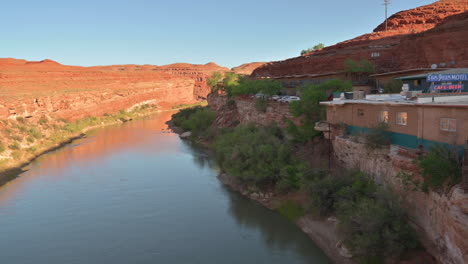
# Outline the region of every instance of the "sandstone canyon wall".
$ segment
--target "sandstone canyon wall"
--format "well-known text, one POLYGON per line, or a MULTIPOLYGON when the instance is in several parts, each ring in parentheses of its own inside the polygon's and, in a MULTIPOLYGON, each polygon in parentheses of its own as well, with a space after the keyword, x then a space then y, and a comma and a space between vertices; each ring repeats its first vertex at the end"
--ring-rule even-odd
POLYGON ((443 68, 456 67, 468 67, 468 0, 442 0, 432 4, 409 10, 400 12, 390 17, 388 21, 389 30, 385 32, 385 25, 381 24, 371 33, 312 52, 305 55, 281 61, 268 63, 254 70, 252 74, 253 77, 277 77, 295 75, 332 73, 344 71, 344 61, 349 58, 355 60, 368 59, 375 64, 377 72, 385 72, 421 68, 430 68, 434 63, 443 68))
POLYGON ((425 192, 415 189, 399 175, 400 172, 411 173, 414 179, 421 179, 417 165, 413 162, 415 157, 404 152, 397 146, 370 151, 366 148, 365 144, 354 141, 349 138, 335 137, 332 141, 335 155, 339 163, 346 168, 353 169, 358 169, 367 173, 371 176, 380 184, 395 191, 403 200, 411 221, 415 225, 424 245, 430 253, 434 255, 440 263, 449 264, 455 264, 468 263, 468 207, 468 195, 458 185, 445 192, 441 191, 437 192, 433 191, 425 192))
POLYGON ((35 62, 12 59, 0 59, 0 119, 18 116, 36 116, 46 114, 55 117, 73 120, 91 115, 97 116, 118 111, 146 101, 151 101, 164 108, 174 104, 189 103, 201 98, 205 98, 210 91, 205 81, 214 71, 225 72, 230 70, 211 63, 205 65, 177 64, 164 66, 142 65, 121 65, 88 67, 66 66, 50 60, 35 62))

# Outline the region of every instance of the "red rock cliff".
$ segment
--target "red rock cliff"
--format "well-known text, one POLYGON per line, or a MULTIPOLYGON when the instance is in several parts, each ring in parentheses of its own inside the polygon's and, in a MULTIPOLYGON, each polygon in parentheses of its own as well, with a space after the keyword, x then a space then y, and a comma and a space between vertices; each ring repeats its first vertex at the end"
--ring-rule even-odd
POLYGON ((265 77, 307 74, 315 74, 337 72, 344 71, 344 61, 349 58, 356 60, 367 59, 375 63, 378 72, 385 72, 416 68, 429 68, 433 63, 445 67, 468 67, 468 0, 443 0, 432 4, 398 13, 388 19, 389 31, 385 32, 385 25, 381 24, 371 33, 298 57, 276 62, 269 63, 253 71, 252 76, 257 77, 265 77), (373 58, 372 53, 380 55, 373 58))
POLYGON ((210 91, 206 84, 206 80, 213 71, 225 72, 229 70, 212 63, 204 65, 180 64, 175 64, 163 66, 143 65, 121 65, 88 67, 66 66, 50 60, 44 60, 39 62, 11 59, 0 59, 0 118, 6 118, 16 114, 22 116, 44 114, 71 119, 81 118, 90 115, 100 115, 117 111, 145 101, 152 101, 163 107, 175 104, 192 102, 200 98, 205 98, 210 91))

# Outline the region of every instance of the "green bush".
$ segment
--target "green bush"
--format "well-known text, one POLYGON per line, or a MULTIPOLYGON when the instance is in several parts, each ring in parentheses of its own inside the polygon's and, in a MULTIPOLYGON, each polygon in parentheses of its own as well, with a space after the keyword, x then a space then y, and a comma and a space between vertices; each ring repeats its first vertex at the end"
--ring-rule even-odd
POLYGON ((301 188, 303 184, 304 176, 306 169, 307 171, 307 166, 303 163, 299 163, 292 165, 286 165, 281 169, 280 174, 279 180, 276 186, 279 191, 284 191, 297 190, 301 188))
POLYGON ((219 72, 213 72, 211 76, 207 79, 207 84, 212 90, 212 92, 215 92, 217 87, 217 84, 223 79, 223 75, 219 72))
POLYGON ((393 79, 384 84, 384 92, 387 93, 400 93, 402 90, 403 83, 401 80, 393 79))
POLYGON ((39 131, 37 128, 33 128, 29 129, 29 135, 35 139, 41 139, 42 137, 42 133, 40 132, 39 131))
POLYGON ((325 175, 327 176, 315 178, 307 184, 307 189, 310 194, 309 196, 311 200, 311 209, 318 215, 322 216, 326 216, 330 215, 334 213, 338 203, 339 199, 338 194, 341 189, 352 184, 352 179, 348 177, 335 177, 331 175, 325 175))
POLYGON ((372 150, 384 147, 390 145, 391 142, 390 137, 388 130, 388 124, 382 122, 371 128, 369 132, 364 135, 366 144, 366 148, 372 150))
POLYGON ((239 78, 237 82, 232 84, 225 87, 228 96, 248 95, 253 94, 262 93, 267 96, 278 94, 282 90, 282 86, 280 82, 276 80, 262 79, 264 80, 251 80, 244 78, 239 78))
POLYGON ((216 155, 218 163, 222 169, 232 176, 251 183, 258 184, 269 182, 275 183, 280 180, 282 176, 287 175, 290 177, 298 177, 303 172, 290 170, 285 171, 286 166, 300 166, 300 163, 292 157, 292 152, 288 144, 286 144, 282 131, 275 124, 265 127, 256 127, 252 125, 242 125, 235 128, 223 131, 215 140, 216 155))
POLYGON ((426 191, 430 188, 437 189, 446 186, 450 187, 459 182, 461 175, 461 160, 456 150, 444 146, 444 145, 439 144, 431 147, 430 151, 419 159, 417 162, 422 171, 422 175, 424 180, 422 187, 426 191))
POLYGON ((362 263, 385 263, 386 260, 395 259, 402 255, 406 250, 417 248, 419 244, 414 231, 407 222, 404 214, 397 201, 386 198, 372 199, 374 198, 362 198, 355 201, 341 202, 337 210, 337 216, 340 228, 344 236, 344 242, 351 251, 355 258, 362 263))
POLYGON ((352 73, 371 73, 375 72, 375 65, 370 61, 366 59, 362 59, 360 62, 347 58, 344 63, 345 72, 352 73))
POLYGON ((292 200, 288 200, 281 204, 278 208, 279 213, 289 219, 290 221, 295 222, 305 214, 305 210, 303 208, 300 203, 297 202, 292 200))
POLYGON ((16 141, 13 142, 13 143, 8 146, 11 150, 19 150, 21 148, 20 144, 16 141))
POLYGON ((328 94, 338 91, 346 91, 350 90, 352 86, 352 82, 342 81, 337 79, 325 82, 319 85, 312 84, 303 86, 299 88, 301 95, 301 100, 292 102, 290 105, 290 112, 296 117, 302 117, 300 126, 297 126, 291 122, 288 122, 287 130, 289 134, 293 136, 295 142, 304 143, 321 134, 314 130, 315 123, 325 118, 325 107, 319 103, 327 100, 328 94))
POLYGON ((43 125, 48 123, 48 119, 44 117, 41 117, 38 122, 40 125, 43 125))
POLYGON ((340 228, 344 236, 344 241, 355 257, 362 263, 381 263, 385 260, 399 257, 405 250, 417 247, 418 243, 414 232, 408 223, 399 202, 363 173, 359 172, 341 174, 318 177, 307 183, 308 189, 312 203, 312 207, 319 215, 327 216, 335 213, 339 221, 340 228))
POLYGON ((301 55, 304 55, 316 50, 321 49, 322 49, 326 46, 322 43, 320 43, 316 45, 311 48, 306 49, 301 51, 301 55))
POLYGON ((309 192, 312 203, 312 209, 322 216, 327 216, 334 213, 340 203, 355 202, 362 198, 371 198, 375 197, 378 191, 378 186, 366 174, 359 172, 347 172, 342 174, 328 175, 313 178, 310 182, 307 183, 307 188, 309 192))
POLYGON ((268 105, 268 100, 265 98, 261 97, 256 99, 255 106, 256 110, 260 112, 266 112, 268 105))
POLYGON ((202 132, 207 130, 211 126, 213 122, 216 118, 216 112, 212 111, 209 107, 196 107, 192 108, 184 109, 173 115, 172 119, 175 126, 179 127, 187 131, 190 131, 196 135, 198 135, 202 132))

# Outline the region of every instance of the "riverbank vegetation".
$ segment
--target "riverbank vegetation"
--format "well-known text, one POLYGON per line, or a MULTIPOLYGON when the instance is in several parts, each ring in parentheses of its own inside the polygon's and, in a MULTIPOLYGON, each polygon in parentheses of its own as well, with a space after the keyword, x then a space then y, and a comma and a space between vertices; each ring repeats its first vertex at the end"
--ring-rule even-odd
POLYGON ((135 118, 153 113, 157 109, 152 105, 141 105, 128 112, 123 110, 113 114, 105 114, 101 117, 96 117, 92 116, 72 121, 61 118, 56 119, 45 115, 35 119, 19 117, 15 119, 1 120, 0 149, 0 173, 17 167, 30 161, 41 154, 70 141, 71 139, 82 136, 84 132, 95 127, 116 123, 129 121, 135 118))
MULTIPOLYGON (((320 218, 336 217, 343 241, 354 257, 360 263, 383 263, 389 259, 398 259, 405 252, 419 247, 416 234, 408 223, 407 218, 400 206, 400 200, 388 191, 379 186, 368 176, 360 172, 338 171, 329 171, 322 168, 315 168, 306 160, 299 158, 298 152, 310 138, 304 136, 302 141, 290 135, 289 129, 284 130, 273 123, 267 126, 241 125, 231 128, 216 129, 208 120, 215 120, 209 109, 197 107, 179 112, 173 116, 173 124, 188 130, 196 126, 194 139, 203 142, 214 150, 217 162, 222 172, 234 178, 248 189, 260 190, 258 192, 273 192, 278 199, 283 196, 285 200, 278 200, 276 208, 280 213, 292 221, 296 221, 305 215, 313 215, 320 218), (186 125, 192 123, 197 125, 186 125)), ((309 120, 311 125, 324 111, 318 104, 327 88, 311 86, 304 89, 305 98, 290 108, 297 115, 309 120)), ((334 82, 335 90, 346 89, 347 84, 334 82)))
POLYGON ((352 83, 348 81, 343 81, 338 79, 336 80, 331 80, 318 85, 312 84, 305 85, 298 88, 301 96, 301 100, 292 102, 290 105, 291 112, 296 117, 301 118, 301 124, 298 126, 289 120, 287 131, 294 137, 294 141, 300 143, 304 143, 309 141, 321 134, 314 129, 315 123, 325 118, 325 107, 319 104, 322 101, 326 101, 329 96, 335 92, 344 92, 352 90, 352 83))

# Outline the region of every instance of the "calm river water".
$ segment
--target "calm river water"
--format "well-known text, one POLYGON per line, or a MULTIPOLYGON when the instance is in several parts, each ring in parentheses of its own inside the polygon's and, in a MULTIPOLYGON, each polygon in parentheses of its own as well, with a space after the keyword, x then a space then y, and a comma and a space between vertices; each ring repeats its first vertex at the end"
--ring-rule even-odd
POLYGON ((86 138, 78 140, 59 150, 43 156, 33 163, 28 171, 0 189, 0 263, 21 264, 123 263, 128 264, 148 263, 173 264, 198 263, 203 264, 274 263, 330 263, 328 259, 301 230, 281 216, 227 189, 218 182, 216 169, 210 157, 181 140, 177 135, 168 132, 165 123, 172 113, 163 113, 157 116, 97 130, 86 138))

